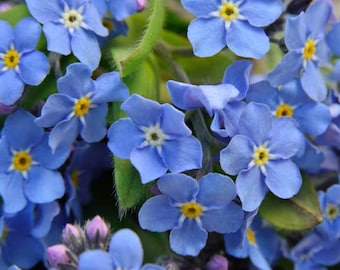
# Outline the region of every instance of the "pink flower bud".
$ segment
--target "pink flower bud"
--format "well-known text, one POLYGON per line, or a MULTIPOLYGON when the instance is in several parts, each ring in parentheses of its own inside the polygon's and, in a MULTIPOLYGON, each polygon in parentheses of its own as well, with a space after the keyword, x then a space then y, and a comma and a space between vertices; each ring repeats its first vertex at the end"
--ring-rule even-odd
POLYGON ((109 227, 108 226, 102 218, 98 215, 97 215, 90 221, 88 223, 85 228, 86 234, 89 240, 94 241, 96 238, 97 233, 99 238, 101 240, 102 240, 106 239, 108 235, 109 231, 109 227))
POLYGON ((63 239, 65 243, 70 243, 75 237, 75 239, 79 239, 80 237, 80 233, 78 228, 77 227, 73 225, 68 223, 63 230, 62 235, 62 239, 63 239))
POLYGON ((6 105, 0 102, 0 115, 2 115, 9 114, 13 112, 17 109, 17 105, 10 105, 12 106, 6 105))
POLYGON ((224 256, 218 255, 213 255, 208 262, 207 265, 206 269, 209 270, 228 270, 228 260, 224 256))
POLYGON ((69 262, 69 258, 67 254, 68 249, 67 248, 67 247, 61 244, 56 244, 58 245, 54 245, 47 248, 47 258, 49 263, 51 267, 57 267, 59 263, 60 264, 66 264, 69 262))
POLYGON ((140 11, 146 8, 146 6, 148 2, 148 0, 137 0, 137 7, 138 11, 140 11))

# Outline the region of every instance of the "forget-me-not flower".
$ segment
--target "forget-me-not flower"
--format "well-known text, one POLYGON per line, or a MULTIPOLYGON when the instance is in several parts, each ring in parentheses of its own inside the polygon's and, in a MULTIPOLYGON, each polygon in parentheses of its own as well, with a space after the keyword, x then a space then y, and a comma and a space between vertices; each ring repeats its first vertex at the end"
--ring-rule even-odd
POLYGON ((3 200, 4 211, 8 213, 14 213, 20 211, 27 205, 28 201, 39 204, 44 203, 48 203, 60 198, 64 195, 65 188, 63 179, 61 175, 56 169, 60 167, 69 155, 69 148, 61 148, 53 153, 48 144, 48 134, 40 127, 35 124, 33 115, 26 111, 19 109, 8 117, 5 122, 2 132, 2 136, 0 140, 0 193, 3 200))
POLYGON ((91 1, 97 8, 101 16, 104 16, 108 11, 112 16, 113 18, 119 21, 120 21, 137 12, 138 6, 137 0, 91 0, 91 1))
POLYGON ((220 163, 223 170, 228 174, 237 175, 236 184, 237 193, 241 200, 243 209, 247 211, 252 211, 259 207, 268 189, 277 196, 281 198, 290 198, 298 192, 301 186, 302 182, 301 176, 298 168, 290 159, 305 146, 305 139, 301 132, 297 129, 295 121, 289 118, 284 118, 274 119, 268 106, 263 104, 252 102, 248 104, 240 118, 239 127, 239 134, 233 137, 227 147, 222 150, 220 154, 220 163))
POLYGON ((227 45, 229 49, 237 55, 242 57, 261 58, 268 51, 270 46, 269 39, 262 28, 272 23, 280 16, 282 9, 281 1, 277 0, 268 1, 264 0, 180 0, 184 7, 198 18, 191 22, 188 29, 188 38, 193 46, 194 54, 201 57, 211 56, 219 52, 227 45))
POLYGON ((184 114, 169 104, 160 104, 152 100, 147 99, 137 94, 133 94, 121 105, 121 109, 126 112, 129 118, 122 118, 112 124, 108 131, 108 146, 111 151, 120 158, 129 159, 136 168, 140 174, 142 183, 147 183, 163 175, 169 170, 174 173, 178 173, 188 170, 201 168, 202 159, 202 147, 199 141, 191 134, 191 130, 187 127, 184 121, 184 114))
POLYGON ((269 73, 268 78, 270 82, 273 86, 278 86, 288 82, 299 76, 301 80, 302 88, 310 98, 317 101, 321 101, 325 99, 327 95, 327 90, 326 85, 319 67, 328 62, 329 56, 329 50, 325 41, 325 36, 326 26, 329 20, 331 12, 330 6, 324 1, 319 1, 308 7, 306 11, 301 13, 297 16, 287 18, 285 33, 285 42, 288 49, 288 53, 284 55, 280 62, 273 71, 269 73))
POLYGON ((68 55, 72 52, 80 61, 88 65, 93 69, 97 67, 99 63, 101 55, 100 49, 96 35, 103 36, 108 35, 108 31, 103 25, 97 9, 89 0, 51 0, 47 1, 35 0, 26 0, 27 7, 34 18, 43 25, 43 31, 46 37, 48 50, 64 55, 68 55))
POLYGON ((158 188, 162 194, 153 197, 146 201, 141 208, 138 215, 140 226, 144 229, 157 232, 161 232, 171 230, 169 238, 171 249, 178 254, 196 256, 206 244, 208 232, 227 233, 238 231, 242 223, 244 214, 240 206, 232 201, 236 195, 235 187, 233 182, 229 177, 219 174, 211 173, 204 176, 198 181, 184 174, 168 174, 160 178, 157 183, 158 188))
POLYGON ((39 40, 41 32, 40 24, 31 18, 25 18, 18 22, 14 29, 5 21, 0 20, 0 102, 9 105, 13 104, 22 96, 25 84, 38 86, 48 73, 50 68, 47 57, 42 53, 35 50, 35 48, 39 40))
POLYGON ((92 72, 90 67, 81 63, 73 63, 67 67, 66 75, 57 80, 57 86, 59 93, 49 96, 41 111, 41 116, 35 120, 37 124, 43 127, 53 127, 49 137, 49 144, 53 150, 63 145, 70 146, 75 140, 78 134, 87 142, 97 142, 104 138, 106 134, 106 121, 105 119, 108 109, 107 103, 112 101, 123 100, 128 97, 128 90, 124 83, 120 80, 119 73, 115 72, 104 73, 95 80, 91 79, 92 72))

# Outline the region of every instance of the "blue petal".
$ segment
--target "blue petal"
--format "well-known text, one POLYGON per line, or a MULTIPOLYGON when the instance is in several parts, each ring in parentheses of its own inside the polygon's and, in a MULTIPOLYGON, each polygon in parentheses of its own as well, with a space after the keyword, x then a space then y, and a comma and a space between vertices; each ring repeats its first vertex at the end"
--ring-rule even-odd
POLYGON ((273 123, 272 134, 271 132, 272 137, 268 145, 269 150, 270 154, 272 154, 277 158, 283 158, 285 159, 290 158, 298 152, 299 150, 304 149, 305 143, 305 138, 303 134, 297 127, 296 123, 293 119, 284 117, 285 118, 279 118, 274 120, 273 123))
POLYGON ((34 237, 39 238, 46 236, 50 229, 52 224, 51 224, 54 218, 54 217, 58 215, 60 211, 59 204, 55 201, 49 203, 36 205, 36 208, 33 209, 35 216, 35 222, 34 227, 31 232, 34 237))
POLYGON ((59 147, 66 147, 70 146, 74 142, 76 138, 79 133, 80 127, 80 122, 78 118, 74 117, 70 119, 63 120, 55 125, 55 127, 51 130, 49 138, 49 144, 52 149, 53 153, 59 147), (67 134, 67 136, 64 135, 67 134))
POLYGON ((227 174, 236 175, 242 170, 247 168, 253 157, 253 150, 254 146, 252 142, 246 137, 242 135, 235 135, 230 142, 227 147, 223 149, 220 153, 220 163, 222 168, 227 174))
POLYGON ((268 137, 268 135, 272 127, 272 114, 268 106, 260 103, 251 102, 247 105, 240 118, 239 125, 239 132, 255 142, 256 146, 258 146, 264 143, 268 137))
POLYGON ((129 16, 133 14, 137 11, 137 1, 133 0, 118 0, 114 1, 110 1, 109 4, 109 9, 113 17, 117 20, 122 20, 129 16))
POLYGON ((188 170, 201 168, 202 164, 202 148, 201 144, 199 140, 192 136, 186 136, 188 137, 183 137, 179 139, 173 140, 168 140, 164 142, 162 146, 161 155, 165 165, 167 166, 170 171, 175 173, 182 172, 188 170))
POLYGON ((276 20, 280 15, 282 11, 282 5, 281 1, 277 0, 258 0, 256 1, 247 1, 243 2, 240 8, 241 13, 247 20, 251 25, 259 27, 267 26, 276 20))
POLYGON ((320 135, 325 132, 331 121, 331 116, 329 110, 327 106, 321 103, 312 102, 308 102, 303 105, 298 107, 294 112, 294 117, 298 122, 300 127, 303 131, 308 133, 313 136, 320 135))
POLYGON ((245 57, 249 57, 253 58, 258 59, 265 55, 269 50, 270 46, 269 39, 262 28, 258 28, 250 25, 247 21, 237 20, 233 22, 227 32, 226 39, 227 45, 232 52, 239 56, 245 57))
POLYGON ((220 233, 229 233, 236 232, 241 226, 243 221, 244 213, 240 206, 232 202, 226 206, 222 208, 214 209, 206 211, 200 216, 202 223, 203 228, 210 232, 214 231, 220 233))
POLYGON ((170 94, 171 98, 173 104, 178 107, 185 110, 190 110, 195 109, 201 107, 203 107, 203 104, 201 100, 200 87, 196 86, 190 84, 178 82, 170 80, 166 83, 166 85, 168 90, 170 94))
POLYGON ((63 7, 60 3, 60 1, 43 1, 43 2, 39 0, 27 0, 25 1, 29 10, 33 17, 43 24, 49 21, 52 21, 61 19, 61 14, 64 12, 63 7))
POLYGON ((71 52, 71 45, 70 38, 68 30, 63 24, 51 22, 49 22, 43 25, 43 31, 45 35, 47 42, 47 50, 59 53, 63 55, 69 55, 71 52))
POLYGON ((143 260, 143 250, 141 242, 137 234, 129 229, 121 229, 114 233, 110 241, 109 248, 109 253, 118 269, 138 269, 141 267, 143 260))
POLYGON ((201 178, 198 183, 199 183, 199 192, 197 196, 197 202, 202 205, 209 208, 218 208, 223 207, 230 203, 234 199, 236 195, 236 191, 234 183, 229 177, 216 173, 209 173, 201 178))
POLYGON ((0 101, 6 105, 13 105, 22 95, 24 88, 24 84, 22 80, 19 75, 18 75, 14 69, 10 69, 2 73, 0 73, 0 101))
MULTIPOLYGON (((300 50, 304 48, 307 37, 307 26, 306 19, 303 13, 301 13, 297 16, 293 16, 288 18, 286 23, 285 32, 285 43, 288 49, 291 50, 300 50)), ((309 21, 308 24, 310 23, 309 21)))
POLYGON ((249 251, 249 257, 251 261, 258 269, 265 270, 270 270, 272 269, 270 265, 266 259, 263 255, 258 247, 250 246, 249 251))
POLYGON ((43 137, 44 132, 42 128, 38 126, 34 123, 34 116, 28 112, 20 109, 14 113, 9 116, 8 117, 5 123, 2 131, 3 135, 7 136, 8 141, 12 148, 16 150, 25 150, 31 147, 40 142, 43 137))
POLYGON ((239 100, 243 99, 246 95, 248 90, 251 71, 253 67, 253 63, 251 61, 245 60, 238 60, 231 64, 226 70, 224 74, 223 81, 224 84, 230 84, 236 87, 236 88, 239 92, 239 95, 235 99, 239 100))
POLYGON ((333 203, 340 205, 340 198, 339 194, 340 190, 340 186, 339 184, 335 184, 328 188, 326 195, 327 199, 327 200, 333 203))
POLYGON ((56 169, 60 167, 66 160, 69 156, 71 149, 70 147, 61 147, 59 148, 53 153, 48 143, 49 137, 49 133, 45 133, 45 134, 41 142, 35 147, 31 150, 32 159, 36 161, 42 166, 49 169, 56 169))
POLYGON ((103 74, 97 78, 94 82, 95 86, 95 90, 94 94, 91 99, 96 104, 100 103, 104 103, 114 101, 122 101, 129 97, 129 91, 126 85, 121 81, 120 76, 118 72, 109 72, 103 74))
POLYGON ((308 61, 306 69, 304 71, 301 76, 301 83, 304 90, 309 97, 314 100, 320 102, 324 100, 327 96, 327 88, 321 72, 312 61, 308 61))
POLYGON ((320 264, 324 265, 331 266, 338 264, 340 261, 340 240, 336 239, 326 244, 324 248, 317 252, 313 254, 313 256, 314 260, 320 264))
MULTIPOLYGON (((39 40, 41 32, 41 28, 39 23, 35 20, 33 18, 29 18, 27 17, 18 22, 14 30, 15 39, 14 42, 15 49, 22 53, 33 50, 37 44, 39 40)), ((20 61, 21 63, 21 58, 20 61)))
POLYGON ((283 84, 288 82, 294 79, 302 69, 302 54, 299 52, 295 51, 291 51, 289 52, 283 56, 280 62, 275 68, 275 69, 268 74, 268 79, 271 85, 275 86, 276 87, 283 84))
POLYGON ((294 196, 298 192, 300 188, 302 183, 302 179, 299 170, 293 162, 289 160, 281 160, 277 161, 269 161, 265 166, 266 170, 266 174, 265 182, 270 191, 277 196, 284 199, 290 198, 294 196))
POLYGON ((48 203, 60 198, 64 195, 65 189, 63 178, 59 172, 46 169, 40 166, 32 166, 28 172, 28 178, 24 185, 24 190, 25 194, 29 200, 35 203, 48 203))
POLYGON ((261 173, 260 169, 256 166, 253 166, 251 169, 242 171, 239 174, 236 181, 236 189, 242 203, 242 208, 246 211, 250 212, 256 210, 260 205, 265 196, 267 190, 266 186, 264 182, 264 177, 261 173))
POLYGON ((175 227, 178 223, 181 215, 180 208, 178 207, 171 206, 171 202, 169 196, 163 195, 158 195, 151 198, 146 201, 141 208, 138 214, 138 218, 141 228, 151 231, 156 232, 163 232, 171 229, 175 227))
POLYGON ((0 159, 0 172, 7 172, 12 163, 12 154, 10 151, 11 148, 6 137, 4 136, 2 136, 0 140, 0 154, 1 152, 0 159))
POLYGON ((181 0, 181 2, 185 9, 186 9, 193 14, 198 17, 203 17, 210 16, 211 13, 216 11, 219 9, 220 1, 216 0, 181 0))
POLYGON ((143 148, 136 148, 132 150, 130 157, 131 162, 135 167, 138 171, 141 177, 141 182, 144 184, 149 182, 158 178, 166 173, 167 169, 158 153, 157 148, 148 146, 143 148))
POLYGON ((99 14, 97 9, 92 3, 88 2, 87 3, 84 10, 84 11, 82 15, 84 19, 84 21, 92 31, 94 31, 97 35, 102 36, 107 36, 108 34, 108 30, 107 28, 103 26, 100 14, 99 14))
POLYGON ((181 255, 187 255, 194 256, 198 255, 205 245, 207 240, 208 234, 204 229, 200 227, 194 219, 185 219, 181 227, 177 227, 171 230, 169 238, 170 238, 170 246, 172 250, 181 255))
POLYGON ((79 61, 90 66, 92 70, 98 67, 101 56, 101 53, 98 41, 96 35, 92 32, 82 29, 84 28, 80 28, 75 30, 72 37, 71 42, 71 46, 73 54, 79 59, 79 61), (91 51, 87 50, 91 47, 91 51))
POLYGON ((128 118, 122 118, 112 124, 108 130, 108 134, 107 135, 109 140, 108 142, 108 146, 112 153, 121 158, 128 159, 132 150, 137 146, 142 143, 144 139, 143 136, 143 132, 139 129, 138 129, 132 120, 128 118))
POLYGON ((50 68, 47 57, 42 53, 38 51, 34 51, 22 55, 19 64, 20 76, 21 74, 22 79, 26 84, 35 86, 40 84, 44 79, 49 72, 50 68))
POLYGON ((160 191, 165 194, 169 195, 175 202, 185 203, 193 200, 196 196, 199 190, 199 186, 196 180, 191 177, 184 174, 166 174, 158 180, 157 184, 160 191))
POLYGON ((57 80, 57 85, 58 91, 62 94, 68 95, 68 96, 76 98, 80 98, 84 96, 90 92, 93 92, 95 87, 92 79, 91 78, 92 71, 88 65, 81 63, 74 63, 67 66, 66 74, 64 76, 57 80))
POLYGON ((198 18, 192 21, 189 26, 187 36, 193 47, 194 55, 201 57, 206 57, 214 55, 220 51, 225 47, 226 43, 226 31, 224 23, 220 18, 216 17, 210 18, 198 18))
POLYGON ((320 34, 325 32, 327 24, 330 19, 331 12, 332 12, 330 4, 324 1, 317 1, 317 2, 310 6, 305 12, 306 22, 308 22, 308 26, 311 31, 311 35, 320 38, 320 34))
POLYGON ((91 270, 95 269, 108 270, 113 270, 112 260, 110 254, 102 250, 87 250, 80 254, 78 264, 78 269, 81 270, 91 270))
POLYGON ((340 48, 338 45, 340 41, 340 22, 333 25, 332 26, 326 37, 326 39, 327 43, 330 48, 336 55, 340 55, 340 48))
POLYGON ((137 126, 147 127, 155 125, 159 120, 161 112, 161 105, 155 101, 147 99, 137 94, 133 94, 121 105, 121 109, 125 111, 130 118, 137 124, 137 126), (143 114, 140 113, 143 112, 143 114))
POLYGON ((191 130, 185 125, 184 118, 185 115, 180 111, 176 109, 171 105, 167 104, 163 104, 162 107, 161 123, 160 124, 161 129, 163 130, 165 134, 171 137, 177 138, 178 137, 187 136, 191 134, 191 130))
POLYGON ((1 20, 0 23, 0 37, 1 35, 0 44, 0 52, 2 53, 6 53, 6 52, 10 47, 10 46, 13 41, 14 37, 14 33, 12 28, 8 22, 1 20))
POLYGON ((269 106, 272 111, 275 111, 277 107, 280 103, 278 90, 270 85, 269 82, 264 80, 251 85, 250 86, 246 98, 248 102, 252 102, 263 103, 269 106))
POLYGON ((106 14, 108 6, 107 8, 107 5, 106 0, 96 0, 92 1, 92 3, 97 9, 101 17, 104 17, 105 13, 106 14))
POLYGON ((90 109, 90 110, 85 116, 85 124, 82 128, 80 133, 82 138, 87 142, 91 143, 99 141, 105 137, 107 131, 106 126, 106 119, 105 119, 108 109, 108 108, 106 104, 100 104, 102 105, 98 105, 94 108, 90 109))
POLYGON ((5 212, 10 213, 15 213, 21 210, 26 206, 27 202, 26 198, 24 194, 23 189, 24 180, 21 174, 17 172, 13 172, 9 174, 0 174, 2 180, 0 186, 0 192, 2 196, 4 203, 3 207, 5 212))
POLYGON ((53 94, 49 96, 41 110, 41 116, 35 119, 35 123, 43 127, 51 127, 53 126, 67 117, 73 110, 74 105, 74 101, 70 97, 63 94, 53 94))

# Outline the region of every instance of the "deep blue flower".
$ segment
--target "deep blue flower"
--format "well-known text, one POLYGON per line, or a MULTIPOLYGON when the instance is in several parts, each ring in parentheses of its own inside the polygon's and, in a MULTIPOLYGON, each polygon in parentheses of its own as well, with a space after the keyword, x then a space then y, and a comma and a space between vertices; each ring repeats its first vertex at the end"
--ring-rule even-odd
POLYGON ((327 88, 321 72, 319 69, 320 66, 327 63, 329 58, 329 50, 324 39, 327 23, 330 17, 331 7, 324 1, 319 1, 310 6, 306 11, 301 13, 297 16, 287 18, 285 33, 285 42, 288 49, 288 54, 284 55, 280 62, 268 76, 270 83, 274 86, 279 86, 292 80, 301 73, 301 80, 302 88, 310 98, 317 101, 321 101, 325 99, 327 95, 327 88))
POLYGON ((10 213, 18 212, 26 206, 28 201, 39 204, 44 203, 48 203, 60 198, 64 195, 65 188, 63 179, 60 173, 56 169, 60 167, 69 155, 69 149, 65 148, 61 148, 53 153, 48 144, 48 133, 44 133, 43 129, 35 124, 33 115, 23 110, 18 110, 7 118, 2 131, 2 136, 0 140, 0 193, 4 202, 4 211, 10 213))
POLYGON ((122 104, 121 109, 126 112, 129 118, 122 118, 111 125, 108 131, 108 146, 111 151, 120 158, 129 159, 136 168, 140 174, 142 183, 147 183, 163 175, 169 170, 174 173, 178 173, 188 170, 200 168, 202 161, 202 148, 200 143, 195 137, 191 135, 191 130, 184 124, 184 114, 169 104, 160 104, 154 101, 146 99, 134 93, 122 104))
POLYGON ((40 25, 33 18, 25 18, 19 21, 14 29, 6 22, 0 20, 0 94, 0 102, 1 102, 7 105, 12 105, 22 96, 25 84, 30 85, 39 85, 48 73, 49 71, 49 64, 46 56, 35 49, 40 37, 41 31, 40 25))
POLYGON ((248 90, 250 73, 253 65, 250 61, 244 60, 239 60, 230 65, 225 72, 224 77, 221 84, 215 85, 205 85, 195 86, 190 84, 177 82, 172 80, 168 81, 166 85, 168 89, 174 105, 184 110, 191 110, 204 107, 213 119, 210 126, 211 130, 224 137, 237 135, 239 118, 246 104, 242 101, 246 95, 248 90))
POLYGON ((181 0, 184 7, 198 18, 191 22, 188 29, 188 38, 193 46, 194 54, 201 57, 211 56, 219 52, 227 45, 229 49, 239 56, 255 58, 261 58, 270 48, 269 39, 266 35, 262 27, 269 25, 273 22, 280 16, 282 9, 282 5, 280 1, 276 0, 269 1, 265 0, 259 0, 255 1, 251 0, 181 0))
POLYGON ((302 182, 300 173, 297 167, 290 159, 299 151, 304 147, 305 141, 304 137, 300 131, 296 128, 296 122, 289 118, 285 118, 273 119, 272 114, 268 106, 258 103, 252 102, 248 104, 240 118, 239 127, 239 134, 233 137, 227 147, 222 150, 220 154, 220 161, 222 169, 228 174, 237 175, 236 186, 237 193, 241 199, 243 209, 247 211, 252 211, 259 207, 268 189, 277 196, 281 198, 289 198, 295 195, 299 190, 302 182))
POLYGON ((243 220, 243 212, 241 208, 232 201, 236 195, 234 183, 229 177, 219 174, 210 173, 204 176, 198 181, 184 174, 168 174, 160 178, 157 185, 162 194, 153 197, 146 201, 141 208, 138 215, 140 226, 144 229, 157 232, 161 232, 171 230, 170 235, 170 246, 172 250, 181 255, 197 255, 205 245, 208 237, 208 232, 228 233, 233 232, 239 229, 243 220))
POLYGON ((106 36, 108 32, 101 22, 101 18, 95 6, 88 0, 51 0, 47 1, 33 0, 26 0, 27 7, 34 18, 38 21, 43 24, 43 30, 47 40, 47 50, 55 52, 64 55, 68 55, 72 52, 79 60, 94 69, 98 66, 101 54, 96 35, 102 36, 106 36))
POLYGON ((251 263, 261 270, 270 270, 271 267, 280 256, 281 243, 281 239, 270 226, 263 221, 257 214, 257 210, 252 212, 246 213, 243 226, 235 233, 229 233, 224 235, 225 245, 227 253, 238 258, 245 258, 249 257, 251 263))
POLYGON ((147 264, 142 267, 143 257, 143 248, 138 235, 129 229, 120 229, 112 235, 109 246, 108 252, 101 250, 88 250, 80 254, 78 268, 80 270, 91 270, 95 269, 106 270, 132 269, 137 270, 164 270, 164 268, 156 265, 151 264, 147 264))
POLYGON ((89 66, 81 63, 73 63, 67 67, 66 75, 58 79, 57 86, 59 93, 49 96, 41 111, 41 116, 36 119, 36 123, 43 127, 53 127, 49 137, 49 144, 53 150, 61 146, 70 146, 75 140, 79 133, 86 142, 97 142, 104 138, 106 134, 106 123, 105 119, 108 109, 107 103, 112 101, 123 100, 128 97, 128 90, 124 83, 120 80, 118 72, 114 72, 104 73, 95 80, 91 79, 92 72, 89 66))

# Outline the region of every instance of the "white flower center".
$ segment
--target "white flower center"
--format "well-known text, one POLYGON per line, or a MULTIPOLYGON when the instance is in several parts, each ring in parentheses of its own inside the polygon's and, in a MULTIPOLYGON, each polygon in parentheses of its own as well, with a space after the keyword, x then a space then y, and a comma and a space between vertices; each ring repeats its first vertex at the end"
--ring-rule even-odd
POLYGON ((160 127, 160 125, 158 122, 156 125, 148 127, 143 127, 142 130, 143 130, 145 134, 144 135, 146 143, 149 145, 158 147, 162 145, 167 136, 160 127))
POLYGON ((75 31, 73 30, 80 27, 87 28, 87 26, 84 22, 83 19, 84 19, 82 14, 84 10, 84 6, 81 7, 77 9, 70 9, 68 5, 66 4, 64 8, 64 13, 62 14, 61 23, 72 32, 75 31))

